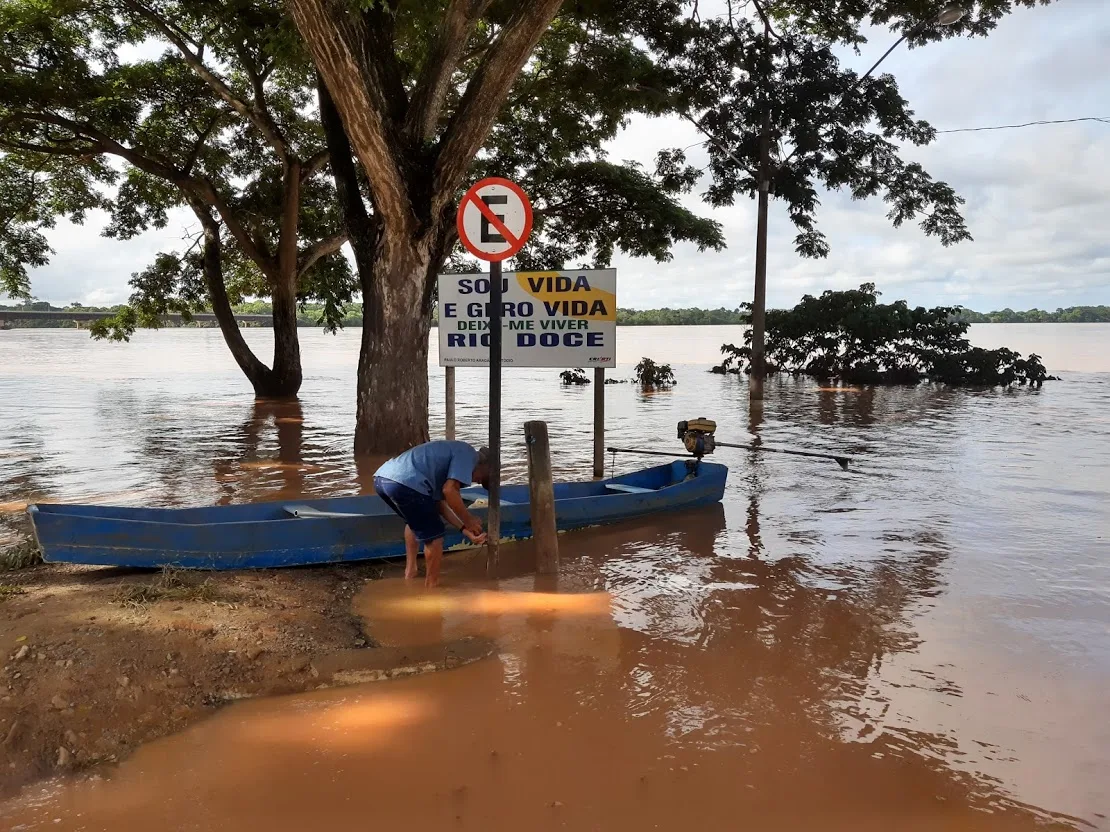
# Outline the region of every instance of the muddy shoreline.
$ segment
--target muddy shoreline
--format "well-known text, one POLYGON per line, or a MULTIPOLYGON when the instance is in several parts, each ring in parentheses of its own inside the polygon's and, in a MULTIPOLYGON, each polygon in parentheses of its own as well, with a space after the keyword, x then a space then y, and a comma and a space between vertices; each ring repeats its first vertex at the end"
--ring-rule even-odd
MULTIPOLYGON (((0 573, 0 795, 5 799, 35 780, 119 762, 144 742, 174 733, 208 716, 228 702, 250 697, 299 692, 331 684, 330 672, 341 672, 344 664, 366 664, 364 647, 372 646, 351 606, 351 598, 365 583, 400 568, 383 564, 215 573, 170 573, 44 564, 33 568, 0 573)), ((381 655, 375 667, 398 658, 381 655)))

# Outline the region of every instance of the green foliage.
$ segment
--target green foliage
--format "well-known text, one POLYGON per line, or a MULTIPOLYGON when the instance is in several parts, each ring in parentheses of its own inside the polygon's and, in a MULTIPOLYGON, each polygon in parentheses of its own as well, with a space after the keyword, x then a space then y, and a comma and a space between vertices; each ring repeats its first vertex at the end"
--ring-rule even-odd
MULTIPOLYGON (((1009 386, 1015 383, 1039 386, 1049 377, 1038 356, 1032 355, 1025 359, 1010 349, 987 350, 971 346, 965 336, 969 325, 959 307, 911 308, 903 301, 880 305, 874 284, 863 284, 858 290, 828 291, 817 297, 807 295, 791 310, 768 310, 766 317, 766 357, 768 374, 780 372, 864 384, 914 384, 924 380, 954 385, 1009 386)), ((726 358, 711 371, 721 374, 750 372, 751 330, 747 330, 743 347, 726 343, 721 349, 726 358)))
MULTIPOLYGON (((79 222, 91 208, 105 207, 105 200, 87 179, 76 173, 68 160, 29 155, 24 152, 0 152, 0 292, 14 298, 30 297, 29 270, 46 265, 52 252, 42 231, 54 227, 58 218, 63 215, 79 222)), ((110 173, 103 164, 94 167, 98 179, 110 178, 110 173)))
POLYGON ((591 383, 583 368, 576 368, 569 370, 565 370, 560 373, 560 378, 561 384, 566 386, 573 385, 586 385, 591 383))
MULTIPOLYGON (((902 146, 930 144, 937 134, 932 126, 916 117, 890 74, 864 76, 842 65, 838 57, 844 45, 859 46, 868 27, 885 25, 910 34, 911 45, 952 35, 984 36, 1013 5, 1009 0, 987 0, 960 24, 943 30, 930 23, 938 8, 915 0, 766 0, 774 29, 770 35, 748 3, 727 3, 727 14, 705 19, 693 28, 684 48, 667 54, 665 64, 673 73, 674 85, 659 92, 712 139, 706 143, 711 181, 704 197, 713 205, 732 205, 738 198, 756 196, 760 182, 761 135, 766 124, 770 149, 767 174, 772 197, 783 200, 796 230, 795 247, 801 257, 825 257, 829 246, 816 221, 820 189, 847 192, 854 199, 882 197, 894 227, 913 220, 945 246, 972 239, 961 215, 962 200, 947 183, 934 180, 918 163, 902 159, 902 146)), ((659 154, 656 173, 664 179, 690 180, 683 150, 672 149, 659 154)))
MULTIPOLYGON (((5 0, 0 11, 0 183, 0 288, 15 297, 27 293, 27 269, 43 265, 51 254, 40 234, 62 215, 79 223, 90 206, 109 211, 105 235, 126 240, 148 229, 166 227, 174 210, 184 207, 216 218, 222 226, 224 271, 232 298, 268 294, 276 273, 282 214, 289 188, 283 177, 288 159, 305 161, 320 154, 325 145, 315 109, 315 73, 280 0, 160 0, 107 4, 68 0, 5 0), (34 186, 37 208, 21 214, 10 207, 34 186)), ((96 328, 103 335, 125 340, 136 326, 158 325, 164 311, 187 313, 208 297, 189 255, 160 254, 155 263, 132 279, 134 315, 123 313, 115 323, 96 328)), ((299 197, 298 258, 307 261, 311 246, 341 231, 333 186, 322 165, 313 165, 302 178, 299 197)), ((329 309, 349 298, 353 281, 348 261, 337 252, 324 256, 305 272, 299 291, 304 299, 318 299, 329 309)))
POLYGON ((157 256, 154 264, 142 272, 133 274, 130 283, 134 290, 128 305, 118 310, 113 317, 93 321, 89 328, 93 338, 127 342, 138 328, 161 328, 167 314, 180 314, 184 323, 191 323, 193 312, 205 310, 208 298, 199 253, 192 251, 183 257, 164 253, 157 256))
MULTIPOLYGON (((674 108, 651 89, 671 82, 658 46, 675 38, 688 24, 680 3, 667 0, 640 0, 634 3, 594 2, 566 3, 522 70, 483 151, 473 164, 470 179, 499 174, 521 183, 536 208, 533 236, 514 262, 520 270, 609 265, 616 250, 665 262, 676 242, 691 242, 700 250, 725 248, 721 225, 684 208, 679 199, 695 182, 674 172, 652 173, 631 162, 609 160, 604 146, 627 124, 631 114, 663 115, 674 108)), ((488 36, 481 25, 475 35, 475 56, 464 66, 463 81, 476 68, 488 36)), ((494 4, 489 13, 491 28, 501 13, 494 4)))
POLYGON ((658 364, 650 358, 643 357, 634 369, 633 381, 641 386, 645 390, 664 389, 672 387, 677 383, 670 364, 658 364))
POLYGON ((1015 6, 1029 8, 1039 5, 1048 5, 1054 0, 980 0, 966 3, 967 14, 959 21, 950 26, 920 25, 931 21, 929 17, 945 7, 943 3, 924 3, 918 0, 798 0, 770 0, 764 4, 774 22, 793 22, 802 30, 832 41, 858 47, 867 41, 862 32, 866 26, 881 27, 907 34, 911 45, 918 45, 948 37, 984 37, 995 28, 999 19, 1012 11, 1015 6))

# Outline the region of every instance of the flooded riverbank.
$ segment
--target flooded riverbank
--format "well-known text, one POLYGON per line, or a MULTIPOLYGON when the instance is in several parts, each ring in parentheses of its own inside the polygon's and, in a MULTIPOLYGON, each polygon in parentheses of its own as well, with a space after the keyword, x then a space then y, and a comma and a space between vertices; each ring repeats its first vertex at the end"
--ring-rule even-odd
MULTIPOLYGON (((691 826, 862 829, 1028 829, 1040 821, 1105 829, 1110 800, 1110 584, 1105 557, 1110 524, 1110 368, 1046 363, 1065 378, 1038 391, 822 390, 809 383, 777 382, 757 419, 748 417, 744 385, 705 373, 705 347, 730 338, 721 330, 669 334, 679 385, 673 392, 645 396, 623 384, 608 389, 609 435, 630 446, 674 447, 674 421, 701 414, 718 419, 722 439, 849 451, 858 463, 846 474, 831 463, 720 453, 732 470, 724 504, 709 511, 562 537, 565 569, 555 586, 534 583, 524 546, 495 587, 455 564, 443 593, 407 595, 394 581, 371 582, 354 603, 384 643, 418 643, 475 634, 497 640, 497 655, 449 672, 234 706, 182 734, 143 748, 104 783, 35 786, 0 812, 7 825, 71 829, 306 827, 686 829, 691 826)), ((98 344, 83 364, 43 343, 34 369, 3 346, 0 503, 49 497, 169 505, 358 491, 365 479, 349 452, 357 337, 306 339, 306 387, 300 408, 275 410, 248 401, 211 333, 175 331, 123 349, 98 344)), ((516 371, 506 377, 507 435, 529 417, 550 421, 558 477, 588 475, 590 390, 561 390, 552 372, 516 371)), ((479 442, 485 429, 481 371, 460 371, 460 435, 479 442)), ((666 356, 658 330, 639 330, 621 341, 621 361, 666 356)), ((510 477, 523 473, 523 454, 509 441, 510 477)), ((433 381, 433 433, 441 429, 440 387, 433 381)), ((639 460, 617 456, 616 471, 639 467, 639 460)))
MULTIPOLYGON (((920 669, 884 682, 883 666, 918 640, 902 616, 931 585, 928 564, 894 563, 843 588, 844 569, 814 569, 792 559, 775 563, 715 551, 728 518, 716 507, 697 513, 684 531, 660 524, 566 536, 566 567, 556 580, 522 574, 491 583, 456 563, 440 592, 429 592, 395 578, 371 582, 354 601, 370 632, 388 644, 425 645, 474 635, 496 640, 498 655, 460 669, 409 679, 236 705, 179 735, 143 748, 106 780, 36 789, 1 814, 13 828, 86 830, 403 827, 421 832, 448 828, 608 830, 730 828, 741 819, 760 828, 1014 830, 1069 827, 1075 821, 1024 805, 976 768, 957 736, 906 723, 898 703, 902 685, 957 697, 958 682, 920 669)), ((999 685, 1000 707, 1011 709, 1029 688, 999 685)), ((1011 753, 989 742, 980 748, 980 757, 1011 753)), ((528 546, 518 546, 514 559, 529 560, 528 546)))

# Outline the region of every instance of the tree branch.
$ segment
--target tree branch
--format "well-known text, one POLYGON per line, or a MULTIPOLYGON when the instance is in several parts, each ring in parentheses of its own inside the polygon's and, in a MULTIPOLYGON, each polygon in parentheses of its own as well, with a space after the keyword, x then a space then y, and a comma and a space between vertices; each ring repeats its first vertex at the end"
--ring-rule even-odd
POLYGON ((260 131, 284 162, 289 154, 288 143, 264 104, 264 100, 257 100, 253 106, 237 96, 227 83, 208 68, 199 55, 191 50, 182 35, 154 12, 136 0, 122 0, 125 6, 147 20, 175 46, 186 62, 216 93, 224 101, 243 117, 251 121, 260 131))
POLYGON ((340 250, 343 245, 348 241, 348 236, 344 231, 318 241, 303 252, 297 266, 297 276, 298 280, 319 260, 340 250))
POLYGON ((484 143, 516 78, 541 37, 562 5, 564 0, 528 0, 519 5, 497 38, 467 87, 458 109, 449 124, 439 148, 433 182, 432 213, 435 217, 453 197, 469 165, 484 143))
POLYGON ((452 77, 463 56, 471 33, 477 21, 490 4, 492 0, 451 0, 438 31, 437 36, 414 88, 405 122, 405 132, 417 145, 422 144, 433 136, 452 77))
POLYGON ((314 154, 302 163, 301 178, 302 183, 306 181, 325 167, 328 163, 330 159, 330 153, 326 148, 314 154))
POLYGON ((405 155, 397 126, 391 116, 392 106, 380 73, 371 64, 371 36, 364 18, 349 12, 341 0, 287 0, 289 11, 313 58, 341 115, 345 130, 370 182, 375 207, 385 221, 399 230, 415 229, 417 225, 412 204, 401 169, 405 155))
MULTIPOLYGON (((225 225, 235 238, 246 255, 256 263, 268 276, 274 273, 275 265, 268 252, 255 241, 210 181, 206 178, 192 176, 161 161, 123 145, 90 125, 47 113, 16 113, 12 118, 61 127, 94 144, 96 152, 118 156, 143 171, 177 185, 187 197, 196 197, 216 209, 225 225)), ((59 155, 84 155, 75 150, 31 146, 23 149, 59 155)))
POLYGON ((199 134, 183 170, 186 175, 191 175, 194 166, 204 145, 219 121, 220 116, 217 113, 210 121, 206 128, 199 134))
POLYGON ((300 214, 301 169, 298 161, 286 165, 283 175, 282 202, 282 213, 278 244, 278 270, 282 279, 296 279, 297 273, 298 230, 300 214))
POLYGON ((47 145, 41 145, 8 139, 0 139, 0 146, 31 152, 51 155, 66 156, 80 156, 92 153, 104 152, 103 148, 98 144, 81 148, 63 148, 47 145))

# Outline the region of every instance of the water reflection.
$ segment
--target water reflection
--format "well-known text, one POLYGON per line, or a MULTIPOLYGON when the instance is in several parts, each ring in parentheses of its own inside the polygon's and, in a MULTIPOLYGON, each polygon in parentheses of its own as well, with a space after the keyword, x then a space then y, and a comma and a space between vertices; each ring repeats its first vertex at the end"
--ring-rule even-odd
POLYGON ((248 417, 241 423, 236 434, 227 438, 229 446, 235 451, 235 455, 220 456, 213 460, 214 477, 222 492, 217 504, 253 501, 261 498, 278 500, 301 496, 306 490, 306 472, 320 469, 305 461, 310 455, 304 446, 304 413, 301 401, 254 400, 248 417))

